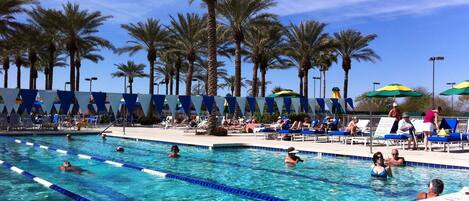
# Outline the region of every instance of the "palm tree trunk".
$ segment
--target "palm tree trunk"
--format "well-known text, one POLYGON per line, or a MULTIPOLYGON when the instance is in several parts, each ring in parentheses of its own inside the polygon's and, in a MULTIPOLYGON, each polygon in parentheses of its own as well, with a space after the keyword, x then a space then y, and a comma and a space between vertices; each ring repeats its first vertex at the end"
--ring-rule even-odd
POLYGON ((236 40, 235 42, 236 46, 235 53, 235 80, 234 84, 235 90, 234 94, 231 95, 238 97, 239 97, 241 93, 241 42, 240 40, 236 40))
POLYGON ((133 94, 133 78, 131 77, 129 77, 129 88, 130 94, 133 94))
POLYGON ((170 88, 169 86, 170 90, 170 95, 173 95, 173 81, 174 83, 173 78, 171 75, 170 80, 170 88))
POLYGON ((69 48, 70 66, 70 91, 75 91, 75 50, 74 50, 71 48, 69 48))
POLYGON ((344 71, 344 98, 347 98, 348 96, 348 77, 349 71, 351 67, 351 59, 349 58, 345 58, 344 57, 342 66, 344 71))
POLYGON ((307 98, 308 96, 308 70, 309 72, 308 68, 303 68, 305 69, 304 72, 303 79, 304 85, 303 87, 304 91, 303 96, 307 98))
MULTIPOLYGON (((208 96, 217 96, 217 60, 216 56, 217 56, 216 50, 217 46, 216 31, 216 11, 215 11, 217 0, 206 0, 207 8, 208 12, 207 16, 208 42, 208 85, 209 85, 208 90, 208 96)), ((210 110, 212 111, 209 116, 207 127, 207 134, 214 134, 214 131, 217 125, 217 120, 215 115, 213 111, 216 109, 215 104, 210 110)))
POLYGON ((48 80, 49 79, 48 83, 49 81, 49 85, 47 89, 48 90, 52 90, 53 86, 53 77, 54 67, 53 65, 50 69, 49 76, 48 80))
POLYGON ((76 91, 79 91, 80 89, 80 74, 81 62, 80 58, 77 58, 76 63, 75 70, 76 68, 76 83, 75 88, 76 86, 76 91))
POLYGON ((35 90, 35 80, 37 76, 37 72, 35 68, 36 58, 35 52, 31 51, 28 54, 30 65, 29 89, 33 90, 34 88, 35 90))
POLYGON ((303 96, 303 75, 298 74, 300 75, 298 75, 300 81, 299 82, 299 91, 301 96, 303 96))
POLYGON ((323 98, 325 98, 326 94, 326 71, 324 71, 326 70, 322 71, 323 77, 323 98))
POLYGON ((168 88, 169 82, 167 78, 165 81, 165 95, 168 95, 168 88))
POLYGON ((21 67, 22 63, 21 61, 21 57, 17 55, 15 59, 15 64, 17 68, 17 88, 20 89, 21 89, 21 67))
POLYGON ((175 83, 176 87, 175 91, 176 90, 175 94, 178 95, 179 95, 179 90, 180 74, 181 62, 181 58, 178 56, 175 67, 176 71, 176 78, 175 83))
POLYGON ((9 56, 7 55, 6 54, 3 58, 3 62, 2 66, 3 64, 4 74, 4 88, 8 88, 8 73, 10 62, 9 56))
POLYGON ((208 82, 208 77, 207 76, 203 79, 205 79, 204 84, 205 95, 208 95, 208 90, 209 89, 208 85, 209 87, 208 82))
POLYGON ((252 95, 253 97, 257 97, 258 93, 258 82, 257 84, 258 80, 257 75, 259 63, 258 62, 254 62, 253 70, 252 87, 251 92, 252 90, 252 95))
POLYGON ((51 42, 48 47, 49 55, 48 67, 45 72, 47 72, 46 75, 46 90, 51 90, 52 88, 52 81, 53 71, 55 60, 55 55, 56 49, 55 44, 51 42))
POLYGON ((265 97, 266 93, 266 68, 268 67, 261 67, 261 97, 265 97))
MULTIPOLYGON (((149 94, 153 95, 154 93, 154 62, 155 60, 151 58, 149 58, 150 67, 149 80, 149 94)), ((166 85, 167 86, 168 83, 166 83, 166 85)), ((166 91, 167 91, 167 87, 166 87, 166 91)))
POLYGON ((186 95, 190 96, 191 95, 192 85, 193 70, 194 60, 189 60, 188 70, 187 71, 186 88, 186 95))

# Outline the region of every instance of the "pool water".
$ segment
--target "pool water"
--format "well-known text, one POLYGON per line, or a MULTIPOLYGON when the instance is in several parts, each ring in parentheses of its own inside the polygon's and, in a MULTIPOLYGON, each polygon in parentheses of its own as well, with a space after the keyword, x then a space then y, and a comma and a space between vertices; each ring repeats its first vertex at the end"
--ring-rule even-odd
MULTIPOLYGON (((469 185, 469 173, 464 171, 426 168, 420 167, 393 168, 394 177, 387 180, 370 179, 370 162, 338 157, 325 157, 319 158, 313 154, 301 156, 306 162, 294 167, 288 167, 283 164, 284 153, 254 149, 240 148, 221 148, 212 150, 188 146, 180 146, 182 158, 174 159, 167 157, 171 145, 154 142, 136 141, 109 137, 105 142, 99 136, 74 136, 74 140, 68 141, 63 137, 30 137, 19 138, 33 142, 113 160, 123 161, 144 166, 148 168, 215 182, 238 188, 267 194, 279 198, 290 200, 413 200, 418 192, 426 190, 428 181, 434 178, 441 178, 445 184, 445 193, 455 192, 469 185), (114 151, 117 146, 124 146, 125 153, 119 153, 114 151)), ((246 198, 182 181, 161 178, 128 168, 117 167, 97 161, 81 159, 75 156, 35 148, 0 139, 0 158, 66 189, 93 200, 246 200, 246 198), (73 165, 77 165, 91 171, 95 175, 79 175, 59 172, 58 167, 65 160, 69 160, 73 165)), ((22 197, 32 199, 63 200, 64 196, 0 167, 0 187, 6 186, 0 190, 1 197, 9 200, 17 200, 22 197)))

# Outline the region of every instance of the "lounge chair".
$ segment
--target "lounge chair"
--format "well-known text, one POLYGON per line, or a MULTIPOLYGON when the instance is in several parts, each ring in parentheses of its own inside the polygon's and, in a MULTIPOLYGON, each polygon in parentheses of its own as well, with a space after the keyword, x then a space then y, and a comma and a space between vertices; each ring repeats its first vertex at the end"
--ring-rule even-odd
POLYGON ((0 130, 8 130, 8 119, 6 115, 2 114, 0 114, 0 130))
POLYGON ((440 124, 440 129, 446 129, 450 130, 450 132, 448 136, 442 136, 435 134, 429 137, 428 140, 430 143, 430 151, 432 151, 432 147, 433 143, 443 144, 443 151, 447 151, 449 154, 450 150, 450 145, 454 143, 458 144, 461 148, 463 151, 464 147, 464 142, 468 142, 468 134, 466 134, 460 133, 456 131, 458 123, 459 123, 458 119, 454 118, 443 118, 440 124))
POLYGON ((295 122, 289 126, 291 124, 285 124, 282 129, 277 130, 277 135, 278 133, 277 139, 284 140, 284 139, 286 136, 290 136, 290 140, 293 141, 293 135, 296 134, 301 133, 301 129, 299 129, 299 123, 301 122, 295 122))
POLYGON ((349 141, 352 146, 355 143, 361 143, 366 144, 369 138, 369 136, 364 136, 368 134, 370 134, 370 130, 369 126, 370 120, 366 119, 360 119, 357 124, 357 126, 361 135, 362 136, 354 136, 346 138, 346 142, 349 141))
MULTIPOLYGON (((374 133, 372 133, 372 135, 373 141, 377 141, 378 142, 383 141, 385 145, 387 143, 385 140, 385 135, 391 134, 390 133, 395 120, 395 118, 391 117, 381 117, 377 127, 374 133)), ((365 147, 366 145, 367 141, 366 143, 365 141, 365 147)))

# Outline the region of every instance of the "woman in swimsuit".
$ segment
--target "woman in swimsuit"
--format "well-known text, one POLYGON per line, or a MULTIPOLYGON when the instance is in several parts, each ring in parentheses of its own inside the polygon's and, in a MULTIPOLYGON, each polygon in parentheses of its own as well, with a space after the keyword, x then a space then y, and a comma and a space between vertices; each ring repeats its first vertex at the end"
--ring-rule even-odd
POLYGON ((428 193, 422 192, 420 192, 417 196, 417 200, 425 199, 430 198, 436 197, 442 194, 442 193, 444 189, 444 182, 439 179, 433 179, 428 185, 428 193))
POLYGON ((373 160, 374 165, 372 167, 371 172, 371 176, 374 177, 378 178, 382 178, 386 179, 389 175, 390 178, 392 176, 392 172, 390 167, 385 165, 383 156, 381 152, 376 152, 373 156, 372 160, 373 160))

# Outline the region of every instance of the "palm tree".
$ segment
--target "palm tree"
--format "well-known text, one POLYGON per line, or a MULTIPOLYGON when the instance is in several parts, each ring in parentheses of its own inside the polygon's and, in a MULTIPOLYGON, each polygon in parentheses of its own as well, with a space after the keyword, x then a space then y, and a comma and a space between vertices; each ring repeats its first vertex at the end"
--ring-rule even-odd
POLYGON ((337 63, 337 53, 332 48, 320 52, 320 53, 314 60, 315 65, 318 67, 321 74, 321 78, 323 82, 323 98, 325 98, 326 94, 326 71, 328 71, 332 65, 333 63, 337 63))
POLYGON ((21 35, 25 45, 26 50, 27 48, 29 66, 30 70, 29 77, 29 89, 37 89, 36 85, 38 76, 37 70, 37 66, 36 65, 39 59, 38 53, 42 51, 42 49, 44 46, 44 42, 41 31, 36 27, 32 25, 26 25, 21 28, 21 33, 17 33, 21 35))
POLYGON ((58 62, 54 60, 60 56, 56 55, 59 52, 63 52, 59 48, 59 41, 61 36, 59 30, 56 25, 54 20, 60 13, 59 11, 52 9, 45 9, 41 7, 37 7, 30 11, 28 13, 30 17, 29 21, 36 27, 42 31, 42 38, 46 41, 47 45, 47 51, 49 55, 47 56, 48 60, 48 66, 42 70, 45 72, 45 90, 52 90, 53 80, 54 65, 58 62))
POLYGON ((0 2, 0 39, 5 39, 16 29, 21 26, 21 23, 17 22, 16 19, 15 15, 20 14, 26 10, 25 6, 29 4, 37 2, 34 0, 3 0, 1 1, 0 2))
POLYGON ((80 75, 81 61, 84 60, 88 60, 97 63, 105 59, 100 55, 95 52, 99 51, 100 50, 91 44, 80 44, 77 52, 76 53, 75 59, 76 75, 76 90, 79 91, 80 87, 80 75))
POLYGON ((172 64, 164 64, 163 66, 159 66, 155 69, 158 74, 157 80, 160 79, 160 80, 164 80, 166 91, 165 95, 169 95, 172 90, 170 90, 170 86, 171 88, 172 86, 174 71, 173 66, 170 65, 172 64), (169 88, 168 86, 169 84, 169 88))
POLYGON ((125 63, 115 64, 115 65, 118 69, 119 70, 111 74, 112 77, 127 77, 129 85, 130 93, 131 95, 133 92, 133 84, 134 78, 140 78, 149 76, 144 72, 145 65, 143 64, 139 64, 129 60, 125 65, 125 63))
MULTIPOLYGON (((207 10, 207 35, 208 69, 208 75, 207 73, 208 81, 208 96, 216 96, 217 94, 217 35, 216 8, 219 0, 201 0, 205 3, 207 10)), ((212 135, 217 125, 216 114, 210 113, 207 125, 207 134, 212 135)), ((217 107, 213 106, 215 107, 209 108, 212 112, 217 107)), ((189 0, 190 4, 195 0, 189 0)))
POLYGON ((364 35, 357 31, 350 29, 334 33, 334 41, 337 53, 342 59, 342 67, 344 71, 344 98, 348 98, 348 74, 351 68, 352 59, 359 61, 368 61, 374 63, 381 58, 368 46, 370 42, 377 38, 377 34, 364 35))
MULTIPOLYGON (((202 85, 203 85, 205 90, 205 94, 208 94, 208 88, 209 90, 208 82, 209 78, 208 73, 208 61, 203 59, 199 59, 199 61, 195 63, 194 78, 202 82, 201 86, 202 85)), ((223 68, 225 62, 219 61, 217 65, 217 78, 221 78, 223 79, 227 77, 228 77, 228 73, 226 69, 223 68)), ((219 83, 218 82, 217 87, 217 88, 221 88, 223 86, 219 83)))
POLYGON ((21 68, 22 66, 27 64, 27 59, 26 54, 25 54, 27 50, 23 36, 20 31, 17 31, 16 34, 9 38, 11 54, 13 58, 14 59, 12 59, 17 69, 17 79, 16 88, 21 89, 21 68))
POLYGON ((204 38, 206 33, 204 29, 205 25, 205 20, 200 15, 196 14, 191 14, 187 13, 186 15, 180 14, 177 15, 177 19, 170 15, 171 21, 171 26, 170 30, 172 34, 172 38, 171 43, 173 47, 172 51, 174 51, 184 56, 188 63, 188 67, 186 77, 186 95, 191 95, 193 71, 194 67, 194 63, 203 51, 206 46, 204 38))
POLYGON ((61 39, 65 45, 68 53, 70 65, 70 91, 76 91, 76 83, 75 79, 76 65, 76 54, 80 47, 79 44, 85 41, 89 43, 94 45, 92 46, 111 48, 112 46, 108 40, 94 35, 98 32, 98 28, 108 19, 112 16, 104 16, 98 11, 91 12, 87 10, 81 10, 79 4, 73 4, 69 2, 69 3, 63 5, 63 10, 53 17, 53 20, 56 28, 60 31, 62 37, 61 39))
POLYGON ((262 13, 267 9, 277 4, 272 0, 222 0, 217 8, 222 17, 227 28, 228 26, 227 33, 235 45, 235 92, 234 96, 241 96, 241 57, 242 51, 241 47, 244 40, 245 31, 251 26, 255 24, 264 23, 271 21, 277 17, 274 14, 262 13))
POLYGON ((8 46, 8 41, 1 41, 0 39, 0 55, 2 59, 3 60, 1 60, 4 73, 4 88, 8 88, 8 71, 10 67, 10 54, 8 46))
MULTIPOLYGON (((257 97, 257 95, 254 95, 253 90, 253 85, 254 85, 258 88, 256 90, 259 92, 261 88, 262 83, 261 82, 258 78, 257 80, 257 84, 254 84, 253 81, 254 80, 246 80, 245 83, 248 87, 250 87, 247 92, 249 96, 257 97)), ((264 85, 272 84, 271 83, 270 81, 266 81, 264 85)))
POLYGON ((149 63, 150 68, 149 77, 149 93, 153 95, 154 93, 154 76, 155 66, 154 66, 157 56, 158 52, 165 44, 168 38, 168 33, 160 23, 157 19, 149 18, 144 22, 139 22, 136 24, 133 23, 120 25, 124 28, 133 39, 132 41, 127 41, 128 45, 118 50, 119 53, 127 52, 132 55, 141 50, 145 50, 147 53, 147 59, 149 63))
MULTIPOLYGON (((224 81, 225 82, 220 85, 222 89, 223 88, 228 88, 229 91, 230 89, 231 94, 235 93, 235 88, 236 84, 235 82, 236 80, 235 76, 230 76, 228 77, 224 77, 223 79, 224 81)), ((246 79, 242 77, 241 80, 241 87, 246 87, 245 80, 246 79)))
MULTIPOLYGON (((182 67, 182 64, 181 66, 177 66, 178 55, 174 52, 170 51, 166 51, 162 52, 159 52, 162 54, 159 56, 161 62, 158 63, 164 67, 158 67, 156 68, 156 72, 162 75, 164 78, 167 87, 169 83, 169 95, 173 95, 174 78, 176 73, 181 73, 179 72, 174 72, 178 70, 180 71, 182 67)), ((175 84, 179 86, 179 83, 175 84)), ((177 77, 180 75, 176 76, 177 77)), ((168 86, 167 89, 168 91, 168 86)))
MULTIPOLYGON (((296 63, 299 64, 299 77, 303 77, 303 91, 302 95, 308 98, 308 73, 309 69, 313 67, 313 63, 312 59, 317 56, 320 51, 325 48, 326 41, 327 35, 324 31, 326 24, 316 21, 310 20, 312 21, 301 22, 298 26, 291 23, 286 33, 287 38, 288 42, 288 47, 287 54, 295 59, 296 63)), ((300 92, 301 90, 301 84, 300 86, 300 92)))
POLYGON ((50 52, 46 51, 42 51, 38 53, 39 58, 37 68, 37 70, 43 72, 45 76, 45 82, 46 90, 51 90, 52 88, 52 81, 53 77, 51 75, 51 70, 48 75, 46 72, 49 69, 51 69, 50 66, 57 67, 65 67, 67 66, 66 59, 62 53, 59 53, 53 54, 54 58, 48 58, 51 56, 50 52), (50 63, 52 61, 55 63, 50 63))

